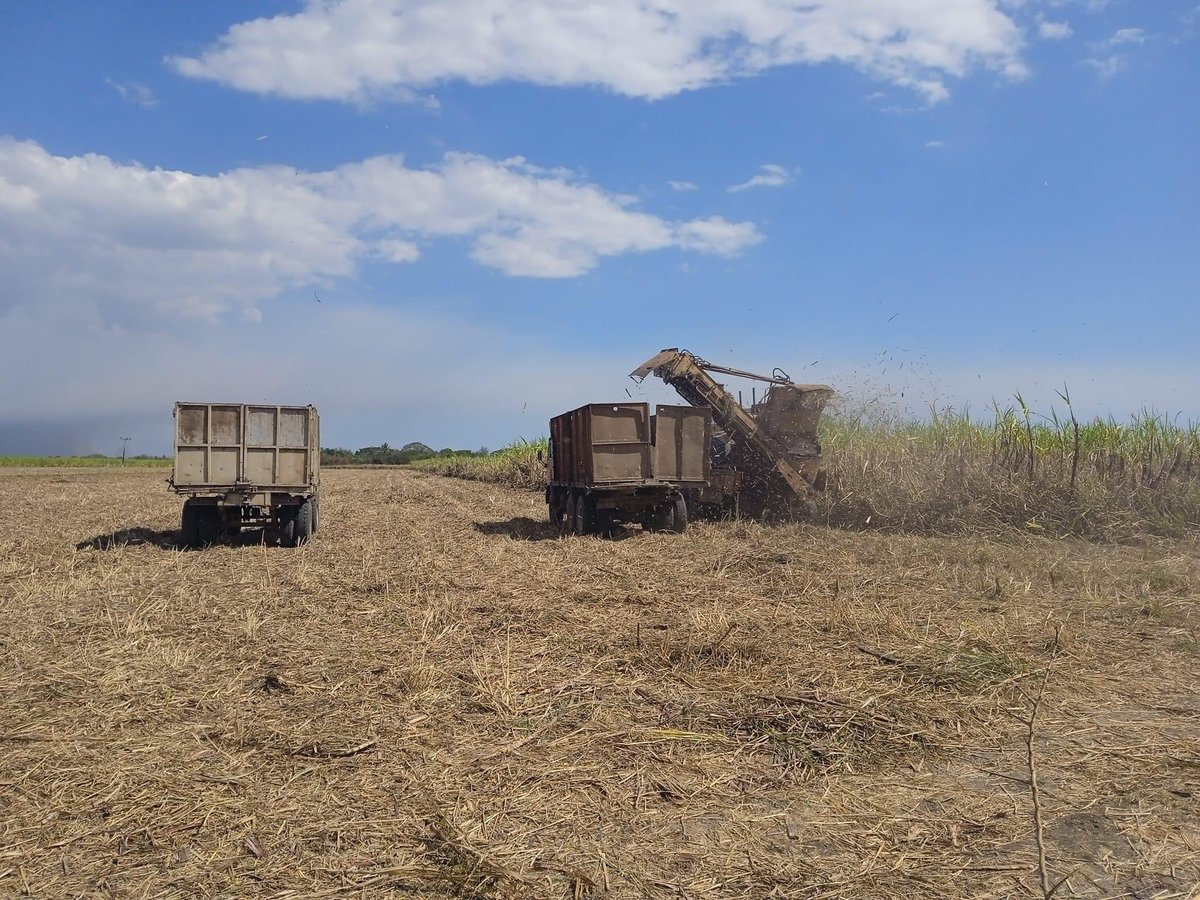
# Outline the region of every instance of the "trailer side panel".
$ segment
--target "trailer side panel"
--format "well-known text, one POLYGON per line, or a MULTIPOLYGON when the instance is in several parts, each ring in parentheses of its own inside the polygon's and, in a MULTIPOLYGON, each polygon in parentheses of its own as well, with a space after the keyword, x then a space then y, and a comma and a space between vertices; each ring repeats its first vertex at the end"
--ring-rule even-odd
POLYGON ((641 484, 653 477, 648 405, 644 403, 591 404, 553 418, 550 423, 551 439, 553 443, 551 480, 556 483, 574 485, 641 484))
POLYGON ((177 491, 190 493, 222 490, 313 493, 319 481, 319 424, 316 411, 312 406, 298 407, 239 404, 176 403, 175 464, 172 483, 177 491))
POLYGON ((665 481, 702 484, 709 480, 711 461, 712 416, 710 411, 683 406, 658 405, 656 412, 656 423, 654 443, 654 474, 657 479, 665 481))
POLYGON ((590 431, 591 482, 597 485, 619 483, 639 483, 653 477, 648 406, 644 404, 596 404, 586 408, 590 431))

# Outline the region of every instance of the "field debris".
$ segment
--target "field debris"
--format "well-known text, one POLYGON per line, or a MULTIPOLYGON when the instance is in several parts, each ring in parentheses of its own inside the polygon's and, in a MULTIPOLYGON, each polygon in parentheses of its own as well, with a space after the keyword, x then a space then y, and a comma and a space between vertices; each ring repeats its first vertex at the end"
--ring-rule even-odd
POLYGON ((1197 637, 1200 549, 1193 537, 1108 544, 1050 538, 1021 529, 941 536, 724 522, 630 540, 538 539, 545 504, 537 493, 407 470, 327 471, 321 509, 331 526, 303 548, 286 550, 247 539, 192 552, 173 548, 179 508, 154 471, 0 471, 0 896, 340 896, 704 898, 732 897, 1190 896, 1200 884, 1200 693, 1197 637), (111 540, 140 528, 164 540, 111 540))

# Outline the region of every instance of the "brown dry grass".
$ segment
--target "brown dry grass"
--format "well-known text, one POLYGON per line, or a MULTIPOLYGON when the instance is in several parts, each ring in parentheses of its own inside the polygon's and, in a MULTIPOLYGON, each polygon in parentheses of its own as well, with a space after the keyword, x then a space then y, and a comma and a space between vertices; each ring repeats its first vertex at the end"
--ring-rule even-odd
POLYGON ((1055 896, 1187 896, 1200 881, 1200 716, 1196 631, 1200 566, 1194 541, 1105 546, 1018 534, 937 538, 731 523, 621 540, 550 539, 538 497, 525 492, 400 470, 327 472, 322 533, 301 551, 247 544, 190 552, 170 550, 179 506, 153 472, 0 472, 0 895, 60 896, 875 897, 1041 896, 1023 724, 1049 667, 1034 738, 1049 883, 1066 878, 1055 896))

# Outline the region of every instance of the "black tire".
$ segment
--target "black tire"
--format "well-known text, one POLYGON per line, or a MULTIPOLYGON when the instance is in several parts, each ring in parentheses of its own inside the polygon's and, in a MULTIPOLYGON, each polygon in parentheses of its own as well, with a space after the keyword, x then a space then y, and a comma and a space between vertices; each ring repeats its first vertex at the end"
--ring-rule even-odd
POLYGON ((675 500, 671 510, 671 523, 669 530, 674 533, 683 533, 687 530, 689 519, 689 514, 687 504, 685 498, 681 496, 675 500))
POLYGON ((296 532, 296 519, 297 507, 283 506, 278 508, 279 523, 278 528, 280 543, 284 546, 292 547, 296 546, 295 540, 296 532))
POLYGON ((577 496, 573 490, 568 496, 563 512, 563 518, 560 529, 560 535, 565 537, 574 533, 576 512, 577 496))
POLYGON ((565 508, 559 503, 559 499, 554 492, 547 492, 548 518, 551 525, 559 535, 563 533, 563 523, 565 516, 565 508))
POLYGON ((293 529, 293 546, 297 547, 307 543, 311 539, 313 532, 313 503, 312 499, 306 499, 299 506, 296 512, 293 529))
POLYGON ((643 525, 647 531, 658 532, 670 530, 673 523, 673 508, 669 502, 655 507, 648 513, 643 525))
POLYGON ((184 503, 181 517, 180 546, 184 548, 196 548, 200 546, 200 508, 189 499, 184 503))
POLYGON ((198 519, 198 529, 199 545, 206 546, 217 543, 220 539, 223 531, 220 516, 220 508, 215 505, 205 505, 197 507, 198 519))
POLYGON ((607 537, 614 535, 618 527, 613 511, 597 511, 594 516, 593 525, 593 533, 607 537))
POLYGON ((572 532, 580 536, 592 534, 595 528, 595 499, 590 495, 580 493, 577 497, 572 532))

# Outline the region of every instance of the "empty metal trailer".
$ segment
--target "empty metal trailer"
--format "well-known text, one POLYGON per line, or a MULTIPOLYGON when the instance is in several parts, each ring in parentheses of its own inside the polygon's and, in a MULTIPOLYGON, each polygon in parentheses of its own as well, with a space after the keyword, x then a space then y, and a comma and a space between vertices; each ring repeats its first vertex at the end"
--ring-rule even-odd
POLYGON ((175 404, 175 463, 170 483, 173 491, 186 497, 182 514, 181 542, 188 547, 216 542, 224 533, 250 526, 265 526, 274 530, 285 545, 297 546, 306 542, 319 527, 320 442, 318 413, 313 406, 181 402, 175 404))

